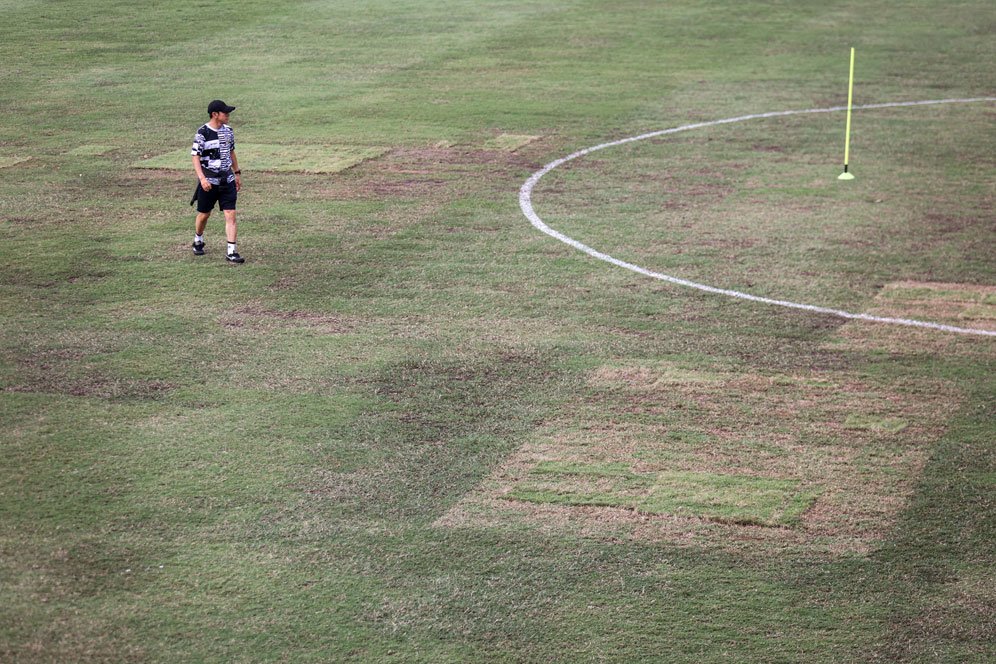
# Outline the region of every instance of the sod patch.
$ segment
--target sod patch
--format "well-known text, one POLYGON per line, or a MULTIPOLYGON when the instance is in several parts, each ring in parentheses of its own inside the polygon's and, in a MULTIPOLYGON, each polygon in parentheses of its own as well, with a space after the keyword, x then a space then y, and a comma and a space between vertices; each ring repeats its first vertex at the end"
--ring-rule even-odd
POLYGON ((797 523, 801 514, 812 505, 818 492, 801 489, 799 480, 684 472, 635 473, 623 464, 587 464, 556 462, 541 462, 505 497, 528 502, 561 505, 614 507, 633 510, 645 514, 668 514, 697 517, 725 523, 771 526, 790 526, 797 523))
POLYGON ((540 136, 529 135, 501 134, 485 142, 485 149, 513 152, 540 138, 540 136))
POLYGON ((720 362, 693 367, 681 358, 660 358, 637 363, 611 363, 590 369, 585 386, 569 418, 549 423, 534 442, 523 447, 437 523, 444 526, 516 524, 552 532, 581 532, 595 537, 634 538, 750 550, 787 547, 830 555, 870 552, 892 527, 959 397, 953 385, 937 380, 927 392, 914 396, 845 371, 825 373, 817 380, 805 375, 747 373, 720 362))
POLYGON ((28 160, 28 157, 21 157, 8 155, 4 155, 0 154, 0 168, 8 167, 28 160))
POLYGON ((693 473, 674 473, 660 473, 652 492, 640 506, 641 511, 658 514, 673 514, 698 516, 722 522, 771 526, 791 526, 798 523, 800 515, 812 505, 818 496, 818 491, 802 489, 799 480, 693 473))
POLYGON ((665 363, 652 366, 604 366, 593 372, 589 379, 592 386, 599 386, 634 389, 642 391, 648 391, 669 386, 708 384, 722 382, 724 378, 723 374, 707 371, 691 370, 665 363))
MULTIPOLYGON (((376 158, 386 153, 389 148, 369 146, 282 145, 238 143, 237 150, 240 166, 246 170, 264 171, 317 173, 333 173, 343 171, 367 160, 376 158)), ((132 165, 137 168, 187 170, 191 168, 191 157, 189 149, 181 149, 139 161, 132 165)))
MULTIPOLYGON (((920 320, 983 330, 996 330, 996 286, 960 283, 902 281, 887 284, 864 311, 872 315, 920 320)), ((950 355, 988 355, 989 342, 980 337, 948 334, 934 330, 851 321, 839 328, 837 338, 830 343, 833 348, 852 347, 866 351, 870 349, 895 353, 917 353, 930 349, 950 355)))
POLYGON ((847 417, 844 424, 845 429, 873 431, 895 434, 903 430, 908 426, 908 422, 899 418, 882 417, 871 415, 852 414, 847 417))
POLYGON ((84 144, 67 152, 66 155, 77 156, 102 156, 116 149, 115 146, 95 144, 84 144))
POLYGON ((970 327, 990 327, 996 319, 996 286, 950 283, 916 282, 906 281, 887 284, 873 303, 873 312, 877 314, 884 313, 922 319, 966 325, 970 327))

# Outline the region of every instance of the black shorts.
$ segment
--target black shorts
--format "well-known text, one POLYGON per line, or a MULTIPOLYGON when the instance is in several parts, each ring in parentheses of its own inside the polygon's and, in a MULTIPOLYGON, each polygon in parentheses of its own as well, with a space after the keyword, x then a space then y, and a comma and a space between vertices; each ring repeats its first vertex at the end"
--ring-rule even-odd
POLYGON ((212 185, 210 190, 204 191, 199 185, 197 191, 197 211, 200 213, 210 213, 217 203, 221 211, 229 210, 236 210, 237 198, 237 193, 236 186, 234 182, 212 185))

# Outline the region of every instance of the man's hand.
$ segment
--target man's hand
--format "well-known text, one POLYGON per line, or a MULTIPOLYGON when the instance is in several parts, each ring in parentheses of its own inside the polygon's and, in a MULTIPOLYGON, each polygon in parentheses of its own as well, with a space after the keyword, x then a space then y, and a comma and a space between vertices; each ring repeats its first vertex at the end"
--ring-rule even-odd
POLYGON ((241 190, 241 175, 237 173, 235 175, 235 180, 236 190, 237 192, 241 190))
POLYGON ((205 177, 200 180, 202 190, 207 191, 211 190, 212 186, 205 177))

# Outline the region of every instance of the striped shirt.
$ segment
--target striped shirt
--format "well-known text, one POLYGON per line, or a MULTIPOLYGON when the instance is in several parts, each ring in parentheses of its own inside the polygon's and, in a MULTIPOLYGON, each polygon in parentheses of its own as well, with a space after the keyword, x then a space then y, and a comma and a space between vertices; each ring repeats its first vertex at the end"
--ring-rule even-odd
POLYGON ((203 124, 196 132, 191 151, 191 156, 199 156, 202 169, 208 182, 213 185, 219 185, 222 176, 228 184, 236 179, 232 169, 231 153, 235 150, 234 132, 229 125, 223 125, 216 131, 207 124, 203 124))

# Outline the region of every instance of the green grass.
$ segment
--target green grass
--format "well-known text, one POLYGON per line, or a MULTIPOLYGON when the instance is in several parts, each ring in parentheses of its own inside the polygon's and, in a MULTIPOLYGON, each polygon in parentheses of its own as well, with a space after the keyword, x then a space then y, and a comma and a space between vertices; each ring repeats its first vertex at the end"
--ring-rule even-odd
MULTIPOLYGON (((996 353, 992 340, 873 325, 738 302, 657 282, 588 258, 531 228, 518 207, 518 188, 541 165, 588 146, 653 130, 759 112, 845 104, 848 47, 857 48, 855 104, 995 95, 990 2, 742 2, 368 0, 334 3, 247 2, 210 8, 183 0, 136 7, 116 0, 0 2, 0 661, 720 662, 985 661, 996 659, 993 604, 996 353), (237 105, 231 119, 240 147, 239 247, 246 265, 226 265, 220 214, 208 223, 206 257, 192 257, 189 144, 211 98, 237 105), (152 169, 134 165, 164 155, 173 160, 152 169)), ((616 257, 677 276, 780 298, 992 329, 995 297, 992 103, 859 111, 852 118, 851 183, 840 183, 844 114, 802 115, 713 127, 600 151, 547 174, 533 193, 535 209, 552 227, 616 257)))

